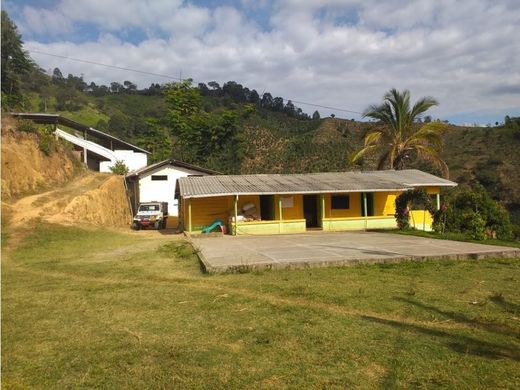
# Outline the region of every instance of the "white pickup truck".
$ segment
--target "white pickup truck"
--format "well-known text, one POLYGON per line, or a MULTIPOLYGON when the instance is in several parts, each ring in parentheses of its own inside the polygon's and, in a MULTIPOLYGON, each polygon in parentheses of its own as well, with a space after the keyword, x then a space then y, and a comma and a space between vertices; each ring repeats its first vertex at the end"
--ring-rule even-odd
POLYGON ((158 230, 166 228, 166 223, 168 216, 168 202, 146 202, 144 203, 140 203, 137 214, 134 216, 132 224, 132 229, 139 230, 143 228, 152 227, 156 228, 158 230))

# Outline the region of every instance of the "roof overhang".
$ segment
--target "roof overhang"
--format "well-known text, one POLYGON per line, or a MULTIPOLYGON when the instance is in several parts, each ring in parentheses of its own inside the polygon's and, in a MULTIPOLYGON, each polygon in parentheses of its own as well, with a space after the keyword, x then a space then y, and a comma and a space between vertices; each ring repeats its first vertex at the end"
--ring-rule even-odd
MULTIPOLYGON (((366 192, 399 192, 409 190, 415 187, 402 187, 404 188, 386 189, 374 189, 352 190, 335 190, 313 191, 292 191, 270 192, 248 192, 226 193, 209 194, 203 195, 199 194, 191 195, 183 195, 183 198, 189 199, 192 198, 205 198, 210 197, 233 196, 242 196, 265 195, 295 195, 300 194, 304 195, 308 195, 333 194, 353 193, 366 192)), ((177 194, 176 190, 176 198, 178 198, 177 194)))
POLYGON ((263 195, 326 194, 373 192, 400 192, 415 188, 438 187, 455 187, 457 183, 417 170, 405 170, 401 171, 335 172, 302 174, 270 174, 248 175, 232 175, 189 177, 179 178, 176 188, 176 197, 191 198, 198 198, 228 196, 263 195))
POLYGON ((152 153, 136 146, 111 135, 98 130, 91 127, 61 116, 56 114, 38 113, 11 113, 10 115, 16 118, 27 119, 39 124, 58 124, 86 133, 91 136, 104 140, 111 141, 113 145, 137 152, 148 154, 152 153))
POLYGON ((198 166, 174 159, 168 159, 157 163, 144 167, 132 172, 128 173, 126 176, 127 179, 132 179, 137 177, 141 177, 150 173, 156 170, 169 165, 172 166, 184 168, 193 171, 206 175, 220 175, 223 173, 198 166))

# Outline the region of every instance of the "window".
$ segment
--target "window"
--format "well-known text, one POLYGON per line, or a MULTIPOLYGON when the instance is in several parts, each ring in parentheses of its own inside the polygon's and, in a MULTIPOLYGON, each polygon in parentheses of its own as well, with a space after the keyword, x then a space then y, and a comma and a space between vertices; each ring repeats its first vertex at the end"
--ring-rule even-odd
POLYGON ((152 175, 151 178, 152 181, 166 181, 168 180, 168 176, 166 175, 152 175))
POLYGON ((349 209, 350 207, 349 195, 332 195, 331 198, 331 208, 334 209, 349 209))
POLYGON ((148 205, 144 204, 146 205, 140 205, 138 211, 141 212, 149 212, 160 211, 160 206, 158 205, 148 205))

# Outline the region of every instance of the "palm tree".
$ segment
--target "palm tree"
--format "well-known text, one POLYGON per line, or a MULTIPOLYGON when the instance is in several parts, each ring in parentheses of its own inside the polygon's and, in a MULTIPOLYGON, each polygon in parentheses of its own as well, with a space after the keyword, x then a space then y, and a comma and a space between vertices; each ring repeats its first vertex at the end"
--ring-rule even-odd
POLYGON ((367 132, 364 137, 364 146, 358 151, 353 153, 350 159, 352 164, 356 162, 367 153, 374 153, 379 155, 377 169, 384 169, 386 165, 395 170, 403 169, 406 162, 415 157, 429 162, 440 169, 446 178, 448 174, 448 168, 445 162, 441 159, 439 154, 443 146, 442 135, 446 127, 444 123, 434 121, 420 125, 417 121, 428 109, 439 104, 434 98, 428 97, 421 98, 410 108, 410 91, 405 89, 402 93, 395 89, 392 89, 384 95, 384 102, 380 105, 372 105, 363 113, 363 117, 375 118, 381 125, 367 132))

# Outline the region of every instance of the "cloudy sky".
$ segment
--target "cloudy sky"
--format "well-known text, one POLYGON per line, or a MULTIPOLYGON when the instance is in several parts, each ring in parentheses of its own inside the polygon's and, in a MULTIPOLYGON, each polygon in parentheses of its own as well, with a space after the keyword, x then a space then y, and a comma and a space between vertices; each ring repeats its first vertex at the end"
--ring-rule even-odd
MULTIPOLYGON (((516 0, 279 0, 216 0, 196 1, 168 0, 2 0, 2 6, 18 26, 31 57, 45 69, 60 68, 64 74, 83 74, 86 81, 100 83, 130 80, 144 88, 153 82, 172 81, 163 77, 125 71, 53 57, 42 53, 53 54, 175 77, 192 78, 197 82, 234 80, 261 93, 265 90, 288 99, 338 108, 332 111, 318 108, 322 114, 335 113, 338 117, 359 118, 359 114, 338 109, 361 112, 370 104, 380 102, 384 92, 391 88, 410 89, 413 98, 429 95, 439 99, 440 105, 432 111, 432 115, 458 123, 492 123, 503 120, 505 114, 520 116, 520 1, 516 0)), ((297 104, 311 114, 317 107, 297 104)))

